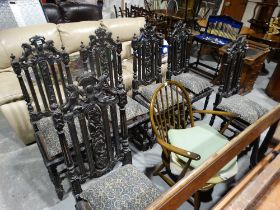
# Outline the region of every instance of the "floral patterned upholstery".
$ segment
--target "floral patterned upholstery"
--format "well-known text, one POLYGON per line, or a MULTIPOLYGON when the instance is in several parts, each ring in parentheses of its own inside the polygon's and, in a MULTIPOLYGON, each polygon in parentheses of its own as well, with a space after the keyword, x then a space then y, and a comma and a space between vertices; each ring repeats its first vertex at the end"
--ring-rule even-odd
POLYGON ((254 123, 257 120, 268 111, 268 110, 263 107, 257 103, 248 99, 243 96, 238 95, 234 95, 232 96, 227 98, 223 98, 221 103, 216 108, 224 111, 231 112, 237 114, 238 117, 247 122, 250 124, 254 123))
POLYGON ((126 117, 127 121, 131 120, 139 116, 141 116, 146 114, 150 111, 148 109, 136 101, 129 97, 127 97, 126 112, 126 117))
POLYGON ((207 88, 211 87, 212 85, 209 81, 196 75, 192 73, 183 73, 181 74, 176 76, 172 76, 172 78, 171 79, 181 83, 185 86, 184 87, 191 91, 195 94, 199 94, 200 93, 207 88))
MULTIPOLYGON (((151 100, 152 96, 155 91, 162 83, 157 83, 149 85, 148 85, 141 88, 139 91, 140 94, 149 101, 151 100)), ((164 104, 166 104, 166 97, 165 92, 164 90, 163 95, 164 104)), ((170 93, 168 96, 168 100, 169 102, 173 101, 171 99, 171 94, 170 93)), ((191 93, 189 93, 190 100, 191 99, 192 99, 194 95, 191 93)), ((168 90, 169 94, 171 90, 169 86, 167 86, 168 90)), ((159 100, 159 104, 161 103, 160 98, 158 98, 159 100)), ((181 100, 181 97, 178 99, 181 100)), ((170 102, 170 106, 172 105, 170 102)), ((173 95, 175 92, 174 90, 173 95)))
MULTIPOLYGON (((49 159, 51 159, 56 155, 62 153, 61 149, 59 139, 55 128, 54 127, 53 122, 51 117, 47 117, 43 118, 37 122, 37 126, 39 130, 38 134, 39 136, 45 151, 49 159)), ((72 147, 72 143, 68 127, 66 124, 64 128, 64 134, 65 132, 66 139, 70 148, 72 147)), ((82 136, 80 128, 78 121, 79 120, 75 118, 75 122, 77 131, 77 135, 80 142, 82 141, 82 136)))
POLYGON ((134 166, 130 165, 126 165, 115 170, 93 182, 88 188, 81 193, 81 198, 82 198, 88 201, 93 209, 104 210, 112 210, 116 209, 129 210, 144 209, 156 199, 161 193, 158 188, 154 186, 150 180, 142 173, 137 170, 134 166))

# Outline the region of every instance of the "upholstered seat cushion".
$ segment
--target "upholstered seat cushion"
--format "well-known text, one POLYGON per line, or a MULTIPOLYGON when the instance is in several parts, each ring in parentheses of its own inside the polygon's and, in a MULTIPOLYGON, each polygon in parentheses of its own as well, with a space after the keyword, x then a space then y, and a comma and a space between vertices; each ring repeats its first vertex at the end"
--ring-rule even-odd
MULTIPOLYGON (((181 129, 171 129, 168 131, 168 135, 170 143, 175 146, 198 154, 201 156, 200 160, 193 160, 190 165, 192 168, 196 168, 200 166, 204 162, 213 155, 220 149, 228 143, 228 140, 222 135, 214 128, 206 124, 202 124, 191 128, 181 129)), ((230 178, 236 174, 238 169, 237 166, 237 161, 236 163, 237 158, 236 157, 227 164, 219 171, 217 175, 222 179, 220 180, 225 180, 230 178)), ((178 155, 176 155, 180 160, 186 163, 188 160, 188 158, 178 155)))
MULTIPOLYGON (((139 89, 139 93, 148 101, 151 101, 152 96, 155 91, 161 84, 162 83, 156 83, 142 87, 139 89)), ((171 94, 167 94, 169 95, 167 96, 170 106, 172 105, 171 100, 172 102, 171 94)), ((163 93, 162 91, 163 95, 164 104, 166 104, 166 95, 164 90, 163 93)), ((170 93, 171 93, 171 90, 169 86, 167 86, 167 92, 170 93)), ((173 89, 173 99, 176 100, 176 99, 174 98, 176 93, 173 89)), ((194 98, 193 97, 193 95, 191 92, 189 95, 190 99, 194 98)), ((161 103, 160 98, 159 96, 158 99, 159 104, 161 103)), ((180 95, 179 100, 182 100, 182 98, 180 95)))
POLYGON ((142 116, 148 113, 149 111, 148 109, 136 101, 129 97, 127 97, 126 112, 126 117, 127 121, 129 121, 134 119, 139 116, 142 116))
POLYGON ((176 76, 172 76, 172 80, 174 80, 183 84, 185 88, 186 88, 191 91, 195 94, 199 94, 200 93, 207 88, 211 87, 212 85, 209 81, 196 75, 192 73, 183 73, 181 74, 176 76))
POLYGON ((161 193, 144 174, 139 172, 134 166, 130 165, 126 165, 115 170, 93 182, 89 187, 80 194, 82 198, 88 201, 93 209, 106 210, 120 209, 125 210, 144 209, 158 197, 159 197, 161 193))
POLYGON ((240 118, 250 124, 254 123, 257 120, 268 111, 268 110, 263 107, 257 103, 243 96, 238 95, 234 95, 232 96, 227 98, 223 98, 221 103, 217 106, 217 109, 234 113, 240 118))
MULTIPOLYGON (((43 118, 37 122, 37 126, 39 130, 38 134, 39 136, 45 151, 49 159, 51 159, 56 155, 62 153, 61 148, 57 132, 55 128, 51 117, 47 117, 43 118)), ((64 126, 64 132, 70 149, 72 146, 72 141, 71 139, 69 130, 67 125, 64 126)), ((75 117, 75 123, 77 131, 77 135, 80 142, 82 141, 82 136, 79 124, 77 119, 75 117)))

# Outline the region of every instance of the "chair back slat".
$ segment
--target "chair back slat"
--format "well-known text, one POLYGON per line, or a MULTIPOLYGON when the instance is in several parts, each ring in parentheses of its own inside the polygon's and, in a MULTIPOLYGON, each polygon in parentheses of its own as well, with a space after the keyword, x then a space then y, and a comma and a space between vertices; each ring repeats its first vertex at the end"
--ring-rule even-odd
POLYGON ((59 85, 59 83, 56 71, 54 65, 54 59, 49 57, 48 59, 48 63, 50 67, 53 80, 55 87, 56 92, 60 105, 64 104, 63 103, 63 101, 61 91, 59 85))
POLYGON ((170 80, 159 86, 155 91, 153 95, 150 107, 150 115, 153 129, 157 136, 163 140, 169 143, 168 136, 168 131, 171 129, 183 129, 187 127, 187 125, 194 126, 194 121, 192 112, 191 101, 189 97, 188 92, 177 82, 170 80))
POLYGON ((85 176, 86 172, 85 165, 84 167, 83 159, 81 151, 81 149, 78 137, 76 126, 74 120, 74 115, 73 113, 69 113, 64 116, 64 117, 68 127, 71 139, 75 153, 75 158, 77 166, 78 164, 79 174, 80 172, 81 176, 85 176))
POLYGON ((154 82, 160 82, 162 77, 161 72, 161 57, 162 41, 163 39, 160 34, 156 34, 154 27, 152 27, 150 23, 147 23, 144 28, 140 29, 140 36, 138 37, 135 35, 132 41, 133 54, 134 72, 134 82, 132 83, 137 83, 137 85, 148 85, 154 82))
POLYGON ((31 77, 29 71, 29 65, 25 64, 23 64, 23 68, 24 72, 28 85, 29 88, 34 102, 35 106, 37 112, 41 112, 41 108, 39 104, 37 96, 35 90, 31 77))
POLYGON ((40 95, 40 97, 43 103, 44 107, 44 111, 42 109, 42 113, 43 112, 45 111, 46 112, 48 113, 49 112, 49 108, 46 95, 45 91, 44 91, 42 82, 40 77, 41 73, 41 71, 39 76, 39 73, 38 68, 35 62, 32 62, 32 69, 35 77, 36 83, 38 87, 40 95))

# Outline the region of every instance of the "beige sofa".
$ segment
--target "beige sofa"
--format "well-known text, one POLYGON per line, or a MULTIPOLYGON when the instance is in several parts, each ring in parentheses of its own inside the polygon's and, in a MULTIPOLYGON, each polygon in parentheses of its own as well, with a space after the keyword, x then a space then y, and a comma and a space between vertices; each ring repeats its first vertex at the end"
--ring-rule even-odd
POLYGON ((53 40, 58 50, 63 45, 70 56, 79 58, 79 52, 81 41, 85 44, 88 44, 89 40, 89 35, 94 33, 97 28, 101 26, 112 32, 113 36, 116 39, 118 35, 123 47, 122 53, 124 82, 128 91, 131 87, 132 75, 131 59, 131 41, 134 34, 139 34, 139 29, 145 25, 145 18, 123 18, 121 19, 112 19, 97 21, 86 21, 74 23, 58 24, 58 25, 50 23, 6 30, 0 31, 0 110, 3 114, 20 139, 27 145, 35 141, 32 127, 29 120, 29 117, 25 102, 23 99, 21 90, 16 77, 11 67, 10 61, 10 55, 13 54, 18 58, 22 52, 21 44, 28 41, 29 38, 35 35, 42 35, 48 40, 53 40))

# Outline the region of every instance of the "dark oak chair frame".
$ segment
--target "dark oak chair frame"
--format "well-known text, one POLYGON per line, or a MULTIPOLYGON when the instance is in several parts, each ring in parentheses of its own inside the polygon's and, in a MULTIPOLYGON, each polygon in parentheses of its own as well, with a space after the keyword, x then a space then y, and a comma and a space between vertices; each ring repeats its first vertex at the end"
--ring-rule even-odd
MULTIPOLYGON (((229 97, 235 94, 239 93, 240 83, 240 76, 246 54, 247 48, 246 44, 245 37, 241 36, 237 40, 228 47, 226 53, 223 55, 222 60, 221 70, 223 73, 222 83, 219 87, 213 106, 214 109, 217 110, 217 106, 221 103, 222 99, 229 97)), ((236 119, 231 123, 234 127, 241 131, 250 125, 241 119, 236 119)), ((213 115, 209 124, 213 125, 215 120, 215 116, 213 115)))
POLYGON ((40 131, 38 128, 37 123, 40 119, 51 116, 50 105, 54 103, 61 105, 66 101, 63 95, 66 89, 66 85, 73 83, 69 67, 69 55, 64 51, 58 51, 54 46, 53 41, 45 41, 45 37, 35 36, 29 39, 31 44, 26 43, 22 44, 23 52, 22 56, 17 60, 12 54, 12 67, 17 76, 23 95, 24 99, 26 102, 30 118, 35 134, 35 138, 43 159, 45 165, 48 171, 50 178, 54 185, 59 199, 62 199, 64 192, 61 182, 65 175, 65 170, 59 171, 57 170, 57 166, 63 164, 63 158, 62 154, 59 154, 54 157, 49 158, 42 144, 42 140, 38 134, 40 131), (32 80, 32 75, 33 75, 40 93, 36 93, 34 84, 32 80), (60 82, 59 82, 57 73, 59 74, 60 82), (58 85, 62 83, 62 86, 58 85))
POLYGON ((64 161, 67 168, 67 175, 71 183, 72 191, 76 201, 76 209, 91 209, 88 203, 79 196, 82 191, 81 184, 82 181, 80 176, 81 170, 85 170, 94 177, 98 177, 112 170, 115 165, 118 161, 122 161, 123 165, 132 163, 131 151, 128 144, 125 108, 125 101, 119 93, 120 89, 111 86, 108 82, 110 80, 108 75, 95 78, 91 72, 82 76, 79 80, 79 86, 84 87, 81 89, 76 85, 71 85, 66 88, 69 100, 61 109, 54 102, 51 107, 52 115, 54 123, 60 142, 64 157, 64 161), (78 119, 83 141, 85 145, 85 153, 87 157, 78 161, 79 167, 75 167, 75 163, 67 142, 63 127, 67 124, 71 128, 70 131, 71 138, 74 144, 76 156, 81 156, 83 153, 78 142, 77 128, 73 119, 78 119), (118 126, 117 112, 119 112, 121 127, 118 126))
MULTIPOLYGON (((104 29, 100 28, 95 31, 96 35, 91 35, 89 44, 86 48, 82 43, 80 53, 84 68, 84 72, 87 73, 91 72, 95 78, 97 77, 109 75, 110 80, 109 83, 111 87, 115 87, 119 89, 119 93, 126 97, 126 93, 125 88, 123 81, 122 62, 121 58, 122 44, 117 37, 116 42, 111 38, 112 34, 104 29)), ((136 146, 142 150, 147 150, 151 146, 151 142, 147 140, 147 129, 149 120, 148 109, 146 113, 142 115, 133 117, 133 119, 127 119, 127 123, 129 134, 129 138, 136 146)))
MULTIPOLYGON (((226 53, 223 55, 222 60, 221 70, 223 73, 222 83, 219 88, 213 105, 213 109, 219 111, 223 111, 217 108, 217 107, 221 102, 223 98, 227 98, 235 94, 239 94, 240 84, 240 77, 246 54, 247 48, 247 43, 244 36, 240 36, 237 40, 232 43, 227 49, 226 53)), ((238 117, 236 117, 230 124, 234 129, 228 126, 228 129, 234 133, 234 136, 246 128, 251 124, 238 117)), ((258 160, 259 137, 255 142, 249 147, 252 148, 252 152, 250 162, 252 167, 257 164, 258 160)), ((210 121, 210 125, 213 125, 216 117, 217 116, 213 115, 210 121)), ((224 125, 228 119, 222 116, 218 116, 223 120, 224 125)))
MULTIPOLYGON (((189 170, 191 170, 190 165, 191 161, 195 161, 200 159, 200 155, 177 147, 170 144, 168 138, 168 129, 184 129, 188 127, 195 127, 194 116, 195 113, 202 114, 210 114, 228 117, 228 122, 222 126, 219 132, 222 134, 228 127, 230 123, 235 117, 233 113, 221 111, 209 110, 193 110, 189 94, 185 88, 180 83, 171 80, 160 85, 155 91, 152 98, 150 108, 150 117, 153 130, 156 136, 157 141, 161 146, 163 150, 162 153, 162 163, 153 174, 160 176, 169 186, 173 186, 177 182, 184 177, 189 170), (180 174, 176 175, 171 172, 170 164, 172 160, 171 157, 171 152, 182 156, 189 159, 188 161, 180 174), (170 98, 167 96, 165 101, 162 97, 172 94, 170 98)), ((198 210, 200 205, 199 191, 206 191, 214 187, 214 185, 210 183, 206 183, 205 186, 194 194, 194 198, 188 201, 198 210)))
MULTIPOLYGON (((171 80, 173 75, 176 76, 181 74, 190 72, 189 63, 190 55, 192 47, 193 39, 191 32, 191 28, 187 28, 186 24, 179 20, 175 25, 173 31, 169 33, 167 40, 169 46, 168 53, 168 69, 166 75, 166 80, 171 80)), ((209 101, 210 96, 214 90, 210 87, 207 87, 198 94, 196 94, 188 89, 188 87, 184 87, 194 95, 192 99, 192 103, 193 103, 205 97, 206 97, 204 105, 204 111, 206 109, 209 101)))
POLYGON ((155 32, 155 28, 148 22, 144 27, 140 29, 140 34, 138 38, 135 34, 132 41, 133 55, 133 69, 132 92, 132 97, 140 103, 148 108, 150 101, 141 95, 138 90, 140 86, 145 86, 149 85, 153 83, 158 83, 162 82, 161 63, 162 65, 161 58, 161 50, 163 42, 163 37, 155 32))

